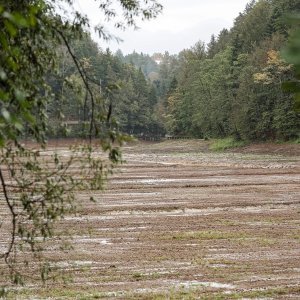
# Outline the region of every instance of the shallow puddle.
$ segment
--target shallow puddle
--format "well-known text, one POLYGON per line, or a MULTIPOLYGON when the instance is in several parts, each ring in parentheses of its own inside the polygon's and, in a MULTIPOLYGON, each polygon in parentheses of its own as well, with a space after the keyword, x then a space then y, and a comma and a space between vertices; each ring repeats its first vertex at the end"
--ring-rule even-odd
POLYGON ((112 244, 111 239, 101 238, 92 238, 88 236, 82 236, 74 238, 74 242, 79 243, 98 243, 102 245, 110 245, 112 244))
POLYGON ((237 287, 235 285, 215 282, 196 281, 184 281, 182 282, 178 281, 173 281, 175 282, 171 282, 171 284, 176 286, 177 287, 192 288, 190 287, 199 286, 210 287, 220 289, 233 289, 237 287))

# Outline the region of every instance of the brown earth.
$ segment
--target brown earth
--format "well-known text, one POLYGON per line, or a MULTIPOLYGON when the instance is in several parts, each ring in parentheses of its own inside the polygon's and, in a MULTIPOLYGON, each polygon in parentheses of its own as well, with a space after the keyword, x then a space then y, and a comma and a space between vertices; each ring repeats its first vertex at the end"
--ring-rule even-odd
POLYGON ((49 283, 48 287, 27 287, 19 292, 20 299, 86 299, 107 298, 130 299, 300 299, 300 182, 299 145, 275 145, 271 144, 253 145, 225 153, 213 153, 208 150, 209 142, 188 140, 190 141, 169 141, 158 143, 133 143, 124 147, 124 157, 127 162, 122 165, 110 180, 106 191, 93 193, 97 204, 88 202, 91 192, 77 194, 82 205, 78 215, 66 218, 60 225, 73 235, 74 249, 59 255, 51 253, 58 266, 72 274, 72 280, 61 283, 49 283))

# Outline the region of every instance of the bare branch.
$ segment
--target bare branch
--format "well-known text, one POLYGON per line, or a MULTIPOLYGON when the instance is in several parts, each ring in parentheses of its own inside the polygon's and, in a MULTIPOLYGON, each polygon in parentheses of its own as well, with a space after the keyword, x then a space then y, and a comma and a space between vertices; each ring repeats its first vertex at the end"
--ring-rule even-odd
POLYGON ((91 144, 92 138, 92 134, 93 128, 95 125, 94 119, 95 101, 93 92, 91 90, 89 83, 88 83, 86 74, 77 58, 73 52, 66 37, 65 36, 62 31, 61 31, 56 28, 53 29, 59 34, 59 35, 62 39, 78 71, 87 91, 91 98, 91 105, 92 103, 91 112, 91 116, 89 132, 89 139, 91 144))
POLYGON ((6 202, 11 214, 12 218, 12 225, 11 240, 9 244, 7 252, 2 255, 1 258, 5 258, 6 263, 9 265, 8 259, 15 243, 16 229, 16 223, 17 215, 15 211, 14 212, 14 207, 11 203, 9 197, 5 181, 2 171, 1 166, 0 169, 0 178, 2 189, 4 196, 6 202))

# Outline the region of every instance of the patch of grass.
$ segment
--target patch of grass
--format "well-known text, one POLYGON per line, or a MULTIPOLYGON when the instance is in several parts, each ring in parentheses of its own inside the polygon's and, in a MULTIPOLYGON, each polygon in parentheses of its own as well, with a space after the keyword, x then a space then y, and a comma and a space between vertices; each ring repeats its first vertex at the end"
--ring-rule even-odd
POLYGON ((244 299, 242 298, 256 299, 264 297, 275 297, 288 295, 295 294, 293 295, 298 295, 300 291, 300 287, 277 287, 279 288, 275 288, 256 290, 252 290, 239 293, 233 293, 230 297, 229 299, 244 299))
POLYGON ((255 299, 275 297, 281 296, 294 295, 298 295, 300 291, 300 287, 282 287, 266 289, 257 290, 253 290, 238 292, 226 293, 223 291, 215 292, 209 291, 202 287, 194 287, 189 289, 183 288, 175 289, 173 288, 168 291, 164 292, 137 293, 127 294, 124 295, 124 299, 128 299, 161 300, 165 299, 174 300, 188 300, 192 299, 211 300, 238 300, 246 298, 249 299, 255 299))
POLYGON ((170 257, 166 255, 159 255, 161 256, 156 256, 155 259, 156 262, 160 262, 165 261, 170 259, 170 257))
POLYGON ((157 291, 146 293, 134 293, 125 295, 124 299, 155 300, 163 300, 167 299, 172 300, 192 300, 197 298, 197 293, 195 292, 195 288, 193 288, 187 289, 183 287, 177 288, 172 287, 169 291, 161 292, 155 292, 157 291))
POLYGON ((244 233, 240 232, 232 232, 212 231, 194 231, 192 232, 184 232, 176 234, 172 236, 172 239, 177 240, 193 239, 202 240, 209 240, 228 239, 236 239, 245 238, 247 237, 244 233))
POLYGON ((138 281, 142 280, 144 276, 142 275, 144 274, 139 273, 135 273, 131 276, 135 279, 134 280, 138 281))
POLYGON ((203 266, 201 267, 208 267, 209 265, 209 261, 205 258, 200 256, 198 257, 194 257, 191 262, 191 264, 203 266))
MULTIPOLYGON (((236 262, 229 260, 227 260, 223 258, 219 259, 209 259, 208 261, 209 265, 213 265, 217 264, 226 265, 230 266, 235 264, 236 262)), ((243 265, 244 267, 244 264, 243 265)))
POLYGON ((57 288, 45 289, 43 288, 35 291, 26 289, 17 291, 9 291, 4 299, 48 299, 52 298, 59 299, 77 299, 81 300, 104 299, 112 298, 117 299, 128 299, 161 300, 165 299, 180 300, 198 299, 207 300, 217 300, 242 299, 244 298, 251 299, 277 297, 284 297, 290 295, 300 295, 300 287, 296 286, 282 287, 263 289, 257 289, 242 291, 232 291, 232 293, 226 293, 223 291, 212 291, 202 286, 193 286, 188 288, 182 287, 177 288, 173 287, 166 291, 157 291, 129 292, 119 291, 103 292, 92 289, 87 289, 81 290, 69 288, 57 288))
POLYGON ((276 144, 300 144, 300 137, 298 137, 293 139, 287 140, 278 140, 277 139, 276 144))
POLYGON ((293 239, 298 240, 300 240, 300 233, 298 234, 293 235, 293 239))
MULTIPOLYGON (((133 274, 132 277, 135 281, 148 280, 152 280, 160 278, 166 275, 162 273, 162 274, 158 272, 148 273, 141 273, 137 272, 133 274)), ((174 276, 174 273, 173 274, 174 276)))
POLYGON ((214 140, 212 144, 211 144, 209 148, 214 151, 222 151, 233 148, 241 147, 247 144, 246 143, 245 141, 238 141, 233 138, 234 137, 229 137, 227 138, 214 140))
POLYGON ((85 300, 115 298, 123 295, 123 292, 99 292, 93 289, 89 290, 90 289, 79 290, 75 288, 73 289, 64 287, 62 288, 54 287, 50 288, 43 288, 35 290, 27 289, 11 291, 10 290, 4 299, 10 300, 21 299, 48 299, 52 298, 57 299, 72 299, 85 300))
POLYGON ((275 239, 271 238, 260 238, 262 239, 258 239, 258 242, 260 246, 266 247, 270 247, 275 245, 279 242, 275 239))
POLYGON ((230 226, 234 227, 240 225, 240 223, 234 220, 230 220, 226 219, 227 220, 218 220, 218 224, 219 223, 226 226, 230 226))

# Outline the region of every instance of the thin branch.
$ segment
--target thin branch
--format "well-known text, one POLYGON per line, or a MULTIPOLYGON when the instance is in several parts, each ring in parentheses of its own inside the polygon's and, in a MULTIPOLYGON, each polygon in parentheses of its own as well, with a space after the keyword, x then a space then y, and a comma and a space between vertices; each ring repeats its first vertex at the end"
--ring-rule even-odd
POLYGON ((5 181, 1 168, 0 169, 0 179, 5 200, 10 211, 12 216, 12 228, 11 239, 7 252, 2 255, 1 258, 5 258, 6 263, 10 265, 8 261, 9 256, 15 243, 16 227, 16 221, 17 215, 14 210, 14 208, 9 199, 5 181))
POLYGON ((86 75, 80 63, 77 59, 71 48, 67 39, 63 33, 63 32, 56 28, 53 28, 59 35, 62 39, 77 69, 83 81, 86 88, 86 89, 90 95, 91 99, 92 106, 91 111, 91 116, 89 133, 89 137, 90 143, 92 140, 92 133, 94 125, 94 116, 95 102, 93 92, 91 91, 89 83, 88 83, 86 75))

